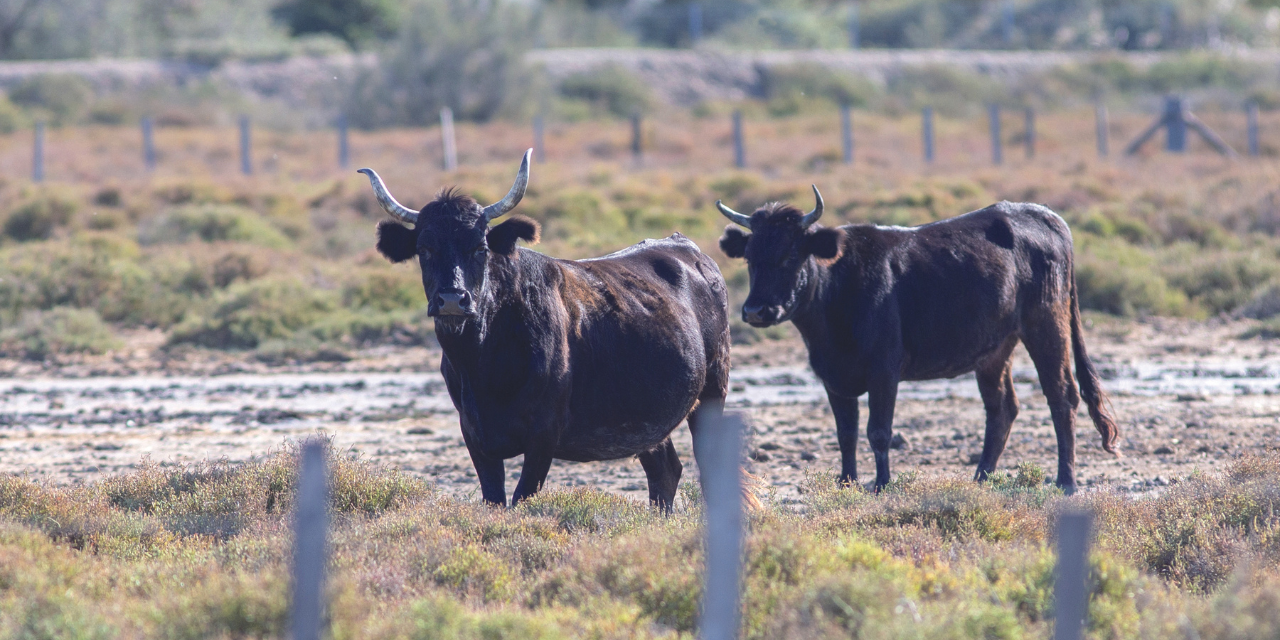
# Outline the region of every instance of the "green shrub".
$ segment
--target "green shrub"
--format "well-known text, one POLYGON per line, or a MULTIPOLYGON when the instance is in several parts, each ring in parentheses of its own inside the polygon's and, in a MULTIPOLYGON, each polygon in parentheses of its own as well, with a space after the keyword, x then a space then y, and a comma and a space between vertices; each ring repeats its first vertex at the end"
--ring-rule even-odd
POLYGON ((233 285, 217 297, 211 311, 204 317, 197 317, 187 321, 174 328, 169 340, 171 344, 189 343, 213 348, 230 349, 251 349, 270 339, 286 339, 308 326, 336 307, 332 294, 319 291, 296 280, 271 278, 233 285))
POLYGON ((27 115, 20 110, 14 103, 4 96, 0 96, 0 133, 11 133, 28 125, 29 121, 27 115))
POLYGON ((560 94, 567 99, 589 103, 597 115, 612 115, 618 117, 627 117, 648 112, 654 106, 652 92, 648 85, 633 73, 620 65, 608 64, 592 70, 573 74, 562 81, 559 87, 560 94))
POLYGON ((49 239, 57 227, 67 225, 78 208, 75 202, 50 195, 38 197, 20 206, 10 213, 6 219, 3 227, 4 235, 21 242, 36 241, 49 239))
POLYGON ((1084 236, 1078 236, 1075 272, 1078 290, 1078 299, 1081 307, 1129 317, 1140 315, 1181 315, 1191 312, 1192 308, 1184 292, 1170 286, 1160 273, 1154 258, 1142 250, 1119 239, 1089 240, 1084 236))
POLYGON ((13 357, 23 357, 35 360, 44 360, 50 356, 77 353, 102 354, 121 345, 111 329, 93 309, 79 309, 67 307, 57 307, 47 311, 30 311, 24 314, 16 326, 0 332, 0 353, 13 357))
POLYGON ((94 91, 86 80, 77 75, 46 74, 34 76, 20 83, 10 91, 9 98, 12 102, 33 112, 39 117, 47 117, 55 127, 78 122, 87 111, 94 97, 94 91))
POLYGON ((291 241, 259 214, 250 209, 233 205, 195 204, 178 207, 158 216, 143 221, 139 226, 138 238, 142 244, 181 243, 196 240, 207 242, 232 241, 250 243, 273 248, 290 247, 291 241))
POLYGON ((803 111, 806 105, 823 102, 836 105, 846 105, 854 107, 865 107, 878 96, 879 88, 864 77, 846 73, 840 73, 816 64, 796 64, 771 67, 764 73, 764 92, 770 113, 776 116, 792 115, 803 111))

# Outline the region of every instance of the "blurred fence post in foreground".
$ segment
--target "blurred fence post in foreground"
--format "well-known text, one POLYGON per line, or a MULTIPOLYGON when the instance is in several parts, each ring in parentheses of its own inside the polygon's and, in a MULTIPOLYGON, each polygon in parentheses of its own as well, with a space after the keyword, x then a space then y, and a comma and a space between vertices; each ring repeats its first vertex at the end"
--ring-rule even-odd
POLYGON ((732 116, 733 128, 732 126, 735 160, 735 166, 742 169, 746 166, 744 137, 742 118, 742 112, 739 110, 735 110, 732 116))
POLYGON ((1027 159, 1034 158, 1035 152, 1036 131, 1035 128, 1035 113, 1033 109, 1029 107, 1025 109, 1025 141, 1026 155, 1027 159))
POLYGON ((852 164, 854 159, 854 141, 852 125, 851 107, 847 104, 841 105, 841 133, 843 157, 844 164, 852 164))
POLYGON ((932 107, 924 107, 922 111, 922 128, 924 161, 931 164, 934 160, 934 143, 933 112, 932 107))
POLYGON ((143 148, 143 154, 144 164, 147 171, 152 171, 156 168, 157 162, 156 153, 154 143, 154 126, 152 118, 148 117, 143 117, 140 122, 143 148))
POLYGON ((1095 106, 1095 128, 1097 151, 1099 157, 1107 157, 1109 153, 1109 125, 1108 112, 1106 106, 1099 101, 1095 106))
POLYGON ((1248 145, 1248 152, 1250 156, 1256 157, 1260 155, 1260 150, 1259 127, 1258 121, 1259 109, 1257 102, 1250 100, 1246 106, 1247 133, 1248 145))
POLYGON ((45 125, 43 121, 39 121, 35 123, 34 131, 32 177, 33 181, 38 183, 43 181, 44 177, 44 141, 45 125))
POLYGON ((534 117, 532 122, 533 132, 533 137, 534 159, 540 163, 545 162, 544 139, 544 118, 540 115, 534 117))
POLYGON ((441 129, 443 153, 443 167, 445 171, 450 172, 455 171, 458 165, 457 158, 457 153, 453 115, 450 107, 445 107, 440 110, 441 129))
POLYGON ((349 168, 350 164, 349 133, 349 125, 346 115, 340 115, 337 121, 338 151, 338 164, 340 168, 345 169, 349 168))
POLYGON ((702 39, 703 21, 703 12, 701 3, 696 1, 690 3, 688 7, 688 32, 690 40, 690 46, 695 45, 702 39))
POLYGON ((250 120, 246 114, 239 117, 240 149, 241 170, 243 175, 251 175, 253 172, 252 162, 250 120))
POLYGON ((642 161, 642 119, 640 114, 636 113, 631 116, 631 131, 632 135, 631 148, 634 162, 639 165, 642 161))
POLYGON ((1088 610, 1088 550, 1093 516, 1086 512, 1063 513, 1058 519, 1058 559, 1055 580, 1055 640, 1080 640, 1083 636, 1088 610))
POLYGON ((698 410, 710 419, 703 421, 695 436, 695 444, 705 504, 705 559, 704 584, 699 632, 700 640, 737 640, 740 620, 740 575, 742 560, 742 495, 740 474, 743 425, 740 416, 723 416, 723 405, 709 403, 698 410))
POLYGON ((991 104, 988 108, 989 125, 991 137, 992 153, 992 161, 994 165, 998 165, 1002 164, 1002 139, 1000 115, 1000 107, 996 104, 991 104))
POLYGON ((292 575, 293 583, 292 606, 290 623, 292 640, 321 640, 324 615, 324 586, 327 561, 328 483, 325 455, 325 444, 319 440, 310 440, 303 445, 295 510, 295 531, 292 575))

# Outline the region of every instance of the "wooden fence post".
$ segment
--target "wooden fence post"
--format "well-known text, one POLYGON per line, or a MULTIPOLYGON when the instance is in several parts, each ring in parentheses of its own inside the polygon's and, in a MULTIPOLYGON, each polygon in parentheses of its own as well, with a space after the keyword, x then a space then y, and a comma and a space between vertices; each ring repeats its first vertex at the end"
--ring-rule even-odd
POLYGON ((852 126, 851 106, 845 104, 841 106, 841 129, 842 151, 843 162, 846 164, 852 164, 854 159, 854 140, 852 126))
POLYGON ((642 119, 640 114, 636 113, 631 116, 631 131, 632 135, 631 148, 634 162, 639 165, 642 161, 642 119))
POLYGON ((311 440, 303 444, 295 510, 295 534, 292 572, 293 586, 291 618, 292 640, 321 640, 325 605, 324 598, 328 546, 328 479, 325 456, 325 443, 320 440, 311 440))
POLYGON ((45 123, 42 121, 37 121, 34 127, 33 154, 32 177, 34 182, 38 183, 44 181, 44 151, 45 123))
POLYGON ((1103 103, 1099 101, 1095 106, 1095 128, 1097 151, 1099 157, 1107 157, 1109 153, 1109 121, 1107 109, 1103 103))
POLYGON ((934 160, 934 140, 933 111, 932 107, 924 107, 922 111, 922 126, 923 148, 925 162, 931 164, 934 160))
POLYGON ((688 32, 691 46, 696 44, 702 39, 703 21, 703 10, 700 2, 695 1, 688 4, 688 32))
POLYGON ((1058 559, 1055 580, 1055 640, 1080 640, 1083 636, 1088 610, 1088 553, 1092 522, 1092 515, 1086 512, 1063 513, 1058 520, 1058 559))
POLYGON ((338 116, 337 124, 338 146, 338 164, 340 168, 345 169, 349 168, 350 164, 349 133, 349 126, 346 114, 338 116))
POLYGON ((1027 159, 1034 158, 1035 152, 1036 131, 1035 126, 1035 114, 1033 108, 1028 107, 1025 110, 1025 146, 1027 159))
POLYGON ((143 117, 140 122, 143 148, 143 154, 144 164, 147 171, 154 171, 157 164, 157 158, 155 149, 153 132, 154 126, 152 118, 148 117, 143 117))
POLYGON ((703 640, 737 640, 740 621, 740 575, 742 560, 742 496, 740 472, 743 424, 739 416, 723 416, 723 406, 718 403, 708 403, 698 410, 709 418, 695 435, 701 483, 706 507, 704 586, 698 636, 703 640))
POLYGON ((443 167, 446 172, 451 172, 456 170, 458 165, 456 144, 453 115, 450 107, 445 107, 440 110, 441 129, 443 153, 443 167))
POLYGON ((850 49, 859 49, 859 27, 858 6, 854 3, 850 8, 847 27, 849 44, 850 49))
POLYGON ((250 175, 253 173, 251 147, 251 132, 250 119, 246 114, 239 117, 240 149, 241 170, 243 175, 250 175))
POLYGON ((1181 153, 1186 151, 1186 123, 1184 115, 1186 109, 1185 100, 1179 96, 1167 96, 1165 104, 1166 147, 1167 151, 1181 153))
POLYGON ((540 163, 545 162, 544 141, 544 121, 543 116, 539 115, 534 117, 532 122, 533 130, 534 156, 536 161, 540 163))
POLYGON ((1002 164, 1002 139, 1000 115, 1000 107, 996 104, 990 104, 988 108, 989 125, 991 137, 992 153, 992 161, 994 165, 998 165, 1002 164))
POLYGON ((1259 114, 1259 108, 1257 102, 1250 100, 1246 106, 1247 133, 1248 139, 1248 152, 1250 156, 1256 157, 1260 155, 1260 142, 1258 118, 1259 114))
POLYGON ((745 168, 746 164, 745 155, 744 132, 743 133, 742 112, 739 110, 735 110, 732 117, 733 127, 733 136, 735 159, 735 166, 739 168, 745 168))

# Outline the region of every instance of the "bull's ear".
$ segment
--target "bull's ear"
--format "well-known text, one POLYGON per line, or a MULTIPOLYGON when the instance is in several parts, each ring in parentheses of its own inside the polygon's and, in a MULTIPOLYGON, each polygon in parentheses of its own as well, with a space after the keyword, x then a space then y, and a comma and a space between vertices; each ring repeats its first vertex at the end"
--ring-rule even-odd
POLYGON ((730 258, 742 258, 745 254, 746 247, 750 234, 744 231, 737 226, 731 225, 725 227, 724 235, 719 239, 719 245, 722 251, 730 258))
POLYGON ((840 257, 846 232, 837 228, 819 228, 805 234, 804 248, 806 252, 823 261, 834 261, 840 257))
POLYGON ((517 240, 524 240, 530 244, 536 244, 540 238, 540 227, 537 222, 527 217, 519 215, 513 215, 506 221, 490 229, 487 233, 487 241, 490 251, 503 255, 512 255, 515 251, 517 240))
POLYGON ((417 252, 417 232, 397 222, 389 220, 383 220, 377 226, 377 250, 393 263, 403 262, 415 256, 417 252))

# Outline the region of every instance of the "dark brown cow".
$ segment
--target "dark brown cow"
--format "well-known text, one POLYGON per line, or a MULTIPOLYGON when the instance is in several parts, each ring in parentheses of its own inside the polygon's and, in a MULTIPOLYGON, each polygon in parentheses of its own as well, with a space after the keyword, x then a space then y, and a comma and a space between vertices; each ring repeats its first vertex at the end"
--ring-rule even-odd
POLYGON ((678 234, 662 240, 648 240, 603 258, 579 261, 559 260, 516 246, 518 240, 537 242, 538 223, 518 215, 490 228, 489 221, 510 211, 522 198, 528 178, 529 156, 526 152, 515 185, 503 201, 483 208, 471 198, 447 189, 418 213, 397 203, 374 172, 364 168, 385 211, 414 227, 390 221, 379 223, 377 249, 395 263, 417 258, 443 356, 441 366, 486 502, 506 504, 504 460, 524 454, 523 470, 512 497, 512 505, 540 490, 554 458, 586 462, 638 456, 646 474, 651 502, 670 509, 683 468, 668 435, 685 418, 694 431, 703 412, 719 410, 727 391, 729 352, 726 291, 719 267, 692 242, 678 234))
POLYGON ((993 471, 1005 445, 1018 409, 1011 373, 1011 353, 1020 339, 1033 360, 1054 421, 1058 450, 1057 484, 1069 493, 1074 491, 1075 410, 1080 398, 1071 371, 1072 354, 1084 400, 1106 451, 1113 452, 1119 429, 1104 407, 1104 395, 1083 341, 1074 274, 1072 240, 1065 221, 1041 205, 1003 202, 953 218, 913 228, 855 225, 828 229, 816 224, 824 206, 815 185, 816 208, 807 214, 785 204, 767 204, 748 217, 717 203, 722 213, 751 233, 730 225, 719 243, 729 257, 746 257, 752 287, 742 310, 744 321, 759 328, 791 320, 806 342, 812 368, 824 384, 835 419, 842 458, 841 480, 855 482, 858 397, 867 392, 869 412, 867 433, 876 463, 876 489, 890 481, 889 454, 896 394, 899 381, 947 378, 974 371, 987 415, 984 445, 975 476, 981 480, 993 471))

